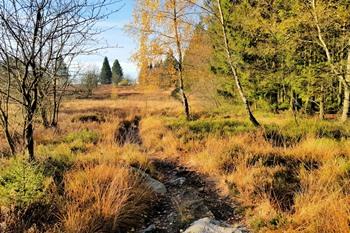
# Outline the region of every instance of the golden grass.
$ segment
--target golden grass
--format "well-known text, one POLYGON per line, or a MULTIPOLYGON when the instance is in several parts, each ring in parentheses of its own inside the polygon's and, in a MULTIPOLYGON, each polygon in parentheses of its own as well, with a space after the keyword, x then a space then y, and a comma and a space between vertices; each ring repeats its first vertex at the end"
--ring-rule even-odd
MULTIPOLYGON (((63 158, 73 164, 73 169, 66 174, 66 205, 62 217, 62 227, 67 232, 102 232, 136 224, 151 197, 148 191, 143 189, 139 179, 128 170, 129 165, 136 166, 153 173, 152 158, 173 159, 214 180, 222 193, 241 203, 244 209, 245 223, 255 232, 350 232, 350 141, 315 135, 318 127, 328 128, 334 126, 346 131, 350 124, 340 126, 334 122, 320 122, 314 118, 297 117, 301 126, 296 125, 290 112, 278 115, 267 113, 257 113, 258 118, 266 125, 273 124, 289 136, 295 136, 302 132, 306 132, 302 139, 289 147, 275 147, 265 139, 263 130, 239 132, 231 135, 218 135, 211 132, 202 137, 194 137, 184 140, 183 136, 198 136, 200 132, 191 132, 181 128, 175 131, 167 127, 169 121, 180 120, 182 115, 181 103, 169 97, 169 91, 144 90, 135 88, 115 88, 101 87, 95 94, 94 99, 82 100, 68 100, 63 105, 59 130, 55 131, 48 129, 39 128, 36 133, 38 157, 43 160, 50 156, 54 158, 63 158), (120 147, 114 143, 114 133, 120 121, 136 115, 142 115, 141 126, 142 145, 128 145, 120 147), (78 141, 69 143, 62 141, 70 132, 79 132, 88 129, 99 134, 98 143, 86 145, 78 141), (283 210, 276 203, 276 199, 272 192, 292 192, 293 202, 290 210, 283 210), (107 121, 99 123, 88 123, 72 122, 73 118, 83 114, 101 114, 107 121), (72 151, 72 147, 84 147, 84 151, 72 151), (291 176, 292 181, 282 175, 291 176)), ((194 113, 210 122, 212 120, 220 122, 224 117, 229 116, 240 122, 246 122, 243 111, 227 107, 210 112, 203 112, 205 102, 198 100, 193 96, 191 109, 194 113)))
MULTIPOLYGON (((178 136, 178 132, 173 132, 168 128, 164 127, 164 122, 158 118, 152 117, 143 122, 142 136, 149 139, 145 144, 147 148, 159 148, 164 153, 161 157, 175 158, 187 166, 214 179, 224 195, 229 195, 246 207, 246 223, 256 232, 350 232, 349 195, 350 179, 349 175, 350 165, 349 141, 326 138, 317 138, 310 136, 293 146, 289 147, 274 147, 265 140, 261 132, 251 133, 245 133, 235 136, 228 137, 209 136, 199 141, 193 141, 183 142, 178 136), (293 197, 294 203, 290 211, 280 210, 272 192, 283 192, 285 188, 289 191, 294 190, 293 197), (275 174, 289 174, 288 171, 295 175, 293 183, 288 184, 288 177, 283 180, 275 174), (159 135, 165 136, 172 139, 170 143, 159 139, 159 135), (162 148, 172 148, 167 150, 162 148)), ((278 122, 280 124, 291 122, 286 120, 278 122)))
POLYGON ((138 224, 147 206, 147 201, 152 193, 146 187, 142 185, 141 181, 126 168, 107 165, 99 165, 95 167, 87 167, 81 170, 69 172, 65 177, 66 189, 66 193, 68 200, 65 212, 62 217, 62 221, 64 232, 71 233, 115 232, 138 224))
POLYGON ((312 158, 319 161, 325 161, 330 160, 345 154, 348 154, 347 149, 348 148, 344 145, 345 143, 326 138, 317 139, 315 138, 308 138, 293 148, 288 151, 290 153, 294 156, 297 157, 305 157, 312 158))
POLYGON ((314 232, 327 233, 331 232, 338 233, 344 233, 349 232, 349 223, 350 207, 349 198, 344 196, 340 191, 326 191, 321 189, 317 191, 308 191, 297 196, 295 206, 295 213, 291 217, 291 225, 288 227, 299 232, 314 232))

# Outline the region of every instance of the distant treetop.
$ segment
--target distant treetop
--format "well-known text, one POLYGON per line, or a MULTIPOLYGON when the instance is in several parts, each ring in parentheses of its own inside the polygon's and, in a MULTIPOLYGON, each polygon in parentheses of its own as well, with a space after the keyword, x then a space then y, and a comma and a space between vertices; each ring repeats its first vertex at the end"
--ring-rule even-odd
POLYGON ((100 78, 100 83, 103 84, 111 84, 112 82, 112 73, 110 65, 107 57, 105 57, 103 63, 103 65, 101 69, 100 78))
POLYGON ((117 85, 119 82, 123 80, 123 71, 121 66, 118 60, 119 59, 116 59, 113 64, 112 69, 112 78, 113 84, 117 85))

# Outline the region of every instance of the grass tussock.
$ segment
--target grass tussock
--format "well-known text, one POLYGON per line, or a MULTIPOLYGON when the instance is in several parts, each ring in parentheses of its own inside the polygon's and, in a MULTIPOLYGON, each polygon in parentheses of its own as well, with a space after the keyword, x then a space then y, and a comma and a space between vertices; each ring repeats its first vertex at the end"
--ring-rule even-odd
POLYGON ((101 165, 94 167, 87 167, 82 170, 72 171, 65 176, 66 190, 65 190, 68 200, 67 206, 62 221, 64 232, 80 233, 99 232, 115 232, 118 230, 129 228, 138 224, 147 206, 146 200, 150 197, 151 193, 147 188, 143 186, 140 180, 127 169, 123 167, 118 167, 107 165, 101 165))

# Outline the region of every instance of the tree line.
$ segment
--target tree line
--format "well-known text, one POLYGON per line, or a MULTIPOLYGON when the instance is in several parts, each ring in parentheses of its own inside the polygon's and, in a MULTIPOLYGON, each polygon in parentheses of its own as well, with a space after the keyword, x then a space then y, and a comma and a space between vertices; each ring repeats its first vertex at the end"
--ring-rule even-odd
POLYGON ((137 37, 139 44, 138 52, 134 56, 140 67, 140 83, 159 85, 146 67, 159 63, 171 50, 177 62, 175 67, 177 80, 174 85, 181 92, 185 116, 190 119, 190 104, 186 94, 194 91, 204 93, 218 105, 222 96, 230 101, 240 100, 251 122, 256 126, 260 125, 252 110, 257 106, 267 106, 268 110, 276 112, 286 110, 297 111, 309 115, 318 114, 321 120, 328 114, 338 114, 341 121, 345 122, 349 117, 350 91, 350 2, 343 0, 300 0, 292 1, 284 0, 270 1, 264 0, 260 1, 242 0, 238 1, 222 0, 201 1, 189 0, 176 0, 144 1, 138 0, 134 12, 135 18, 129 29, 137 37), (143 81, 150 75, 149 81, 143 81))

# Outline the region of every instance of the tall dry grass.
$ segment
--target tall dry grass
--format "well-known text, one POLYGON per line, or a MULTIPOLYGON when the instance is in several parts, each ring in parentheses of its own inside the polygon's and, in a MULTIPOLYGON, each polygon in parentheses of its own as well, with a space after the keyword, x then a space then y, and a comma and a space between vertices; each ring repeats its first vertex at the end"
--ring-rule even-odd
POLYGON ((343 125, 333 122, 299 117, 297 125, 290 113, 275 114, 257 111, 257 116, 265 126, 265 130, 255 130, 248 123, 242 110, 229 104, 212 111, 202 112, 205 102, 198 100, 192 101, 191 111, 200 119, 189 123, 183 120, 182 115, 181 103, 169 97, 168 91, 147 91, 136 89, 103 87, 96 92, 92 99, 66 101, 63 105, 59 130, 39 128, 36 132, 38 157, 44 161, 49 157, 71 167, 65 175, 65 193, 61 219, 61 228, 66 232, 105 232, 115 231, 138 223, 153 196, 143 186, 141 181, 126 168, 131 165, 152 172, 152 158, 172 159, 214 180, 221 193, 240 203, 245 222, 253 232, 301 232, 306 233, 321 232, 350 232, 350 142, 346 136, 349 132, 349 123, 343 125), (123 147, 114 144, 113 134, 121 120, 132 118, 135 114, 142 116, 141 126, 142 146, 127 145, 123 147), (82 139, 73 140, 69 143, 64 141, 67 135, 73 132, 87 132, 98 133, 98 142, 81 143, 82 139), (72 119, 87 114, 96 114, 105 118, 105 122, 77 122, 72 119), (285 144, 278 146, 277 139, 285 144), (266 137, 269 131, 273 137, 266 137))
POLYGON ((65 211, 62 217, 62 223, 64 232, 71 233, 115 232, 130 228, 130 226, 136 226, 142 218, 142 214, 144 214, 148 206, 151 195, 151 191, 142 185, 142 181, 128 170, 128 168, 108 165, 99 165, 95 167, 86 167, 80 170, 69 172, 65 177, 67 202, 65 211))
POLYGON ((253 232, 303 232, 307 233, 318 232, 350 232, 349 192, 350 184, 350 164, 349 141, 344 139, 332 138, 333 133, 341 132, 345 126, 338 126, 334 129, 332 124, 322 122, 318 123, 305 121, 305 125, 289 127, 290 120, 280 120, 281 133, 287 135, 284 140, 293 140, 290 146, 275 146, 266 139, 263 131, 257 131, 251 132, 239 129, 236 134, 233 129, 228 129, 234 133, 230 135, 219 135, 212 133, 203 135, 200 123, 190 123, 190 126, 196 125, 195 132, 187 131, 185 122, 184 128, 176 128, 166 127, 168 119, 153 117, 146 122, 142 137, 151 139, 144 145, 149 149, 160 148, 162 158, 172 158, 215 180, 218 188, 226 195, 241 203, 245 214, 245 222, 253 232), (326 133, 323 137, 319 133, 319 129, 326 133), (161 137, 171 138, 170 143, 161 137), (302 137, 298 141, 294 141, 299 135, 302 137), (313 128, 309 128, 311 124, 313 128))

